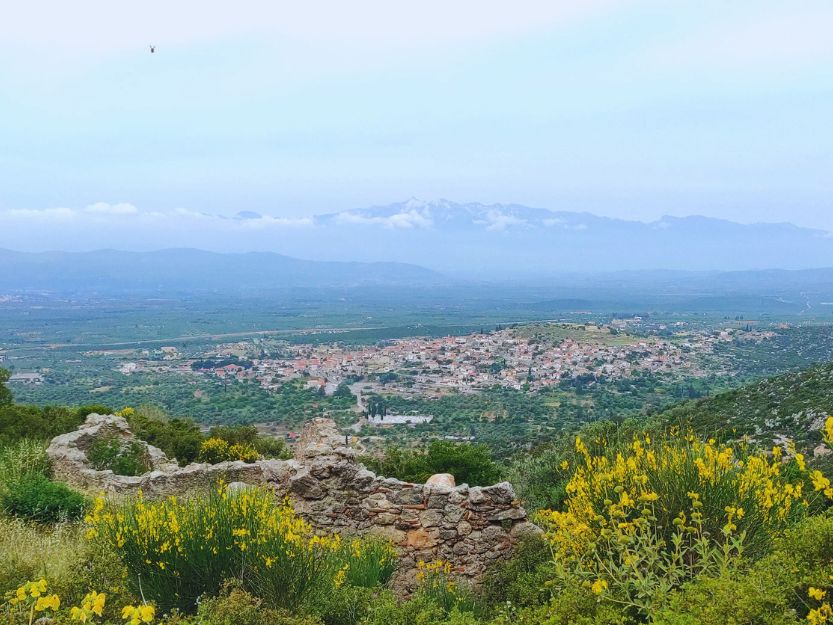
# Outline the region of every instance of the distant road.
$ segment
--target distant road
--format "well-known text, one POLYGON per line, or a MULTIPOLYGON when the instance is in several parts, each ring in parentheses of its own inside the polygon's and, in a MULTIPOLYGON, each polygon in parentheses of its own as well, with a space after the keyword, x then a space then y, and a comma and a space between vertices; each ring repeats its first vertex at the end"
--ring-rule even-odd
MULTIPOLYGON (((267 330, 212 334, 198 334, 164 338, 117 342, 101 343, 47 343, 40 346, 51 349, 76 348, 119 347, 197 340, 219 340, 229 338, 237 338, 253 336, 276 335, 295 335, 333 333, 343 333, 353 331, 374 330, 383 329, 388 326, 376 326, 372 327, 315 328, 280 330, 267 330)), ((18 347, 22 349, 37 347, 37 343, 26 344, 18 347)))
MULTIPOLYGON (((11 345, 5 348, 5 352, 37 348, 51 349, 124 347, 170 343, 193 340, 216 340, 257 336, 318 334, 331 333, 337 334, 355 331, 379 330, 397 326, 383 325, 379 326, 315 328, 306 328, 279 330, 256 330, 230 333, 208 334, 197 334, 155 339, 144 339, 132 341, 97 343, 40 343, 34 342, 21 345, 11 345)), ((568 323, 552 319, 541 319, 539 320, 503 321, 499 325, 530 325, 552 323, 568 323)), ((447 327, 458 327, 454 324, 447 327)), ((412 336, 420 336, 418 333, 412 336)))

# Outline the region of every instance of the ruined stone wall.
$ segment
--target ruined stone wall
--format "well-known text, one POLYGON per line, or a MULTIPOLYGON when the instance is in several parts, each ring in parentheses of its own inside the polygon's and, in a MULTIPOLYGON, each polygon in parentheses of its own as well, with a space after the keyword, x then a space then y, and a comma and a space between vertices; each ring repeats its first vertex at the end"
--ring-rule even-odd
POLYGON ((356 535, 372 534, 389 539, 397 547, 399 566, 395 580, 396 588, 407 590, 414 587, 417 561, 448 560, 458 574, 477 582, 489 565, 510 555, 514 545, 521 536, 541 531, 530 523, 508 482, 486 487, 454 486, 450 479, 432 479, 426 484, 415 484, 378 476, 356 461, 355 451, 345 445, 332 420, 316 419, 306 425, 293 460, 266 460, 253 463, 227 462, 214 465, 194 464, 181 468, 170 462, 160 450, 148 446, 154 470, 139 477, 116 476, 110 471, 96 471, 89 466, 85 451, 96 436, 115 435, 128 439, 133 438, 125 420, 111 415, 90 415, 80 430, 54 438, 48 450, 56 477, 86 491, 123 495, 135 494, 141 488, 146 497, 180 495, 214 485, 219 481, 269 486, 279 495, 288 495, 297 511, 319 531, 356 535))

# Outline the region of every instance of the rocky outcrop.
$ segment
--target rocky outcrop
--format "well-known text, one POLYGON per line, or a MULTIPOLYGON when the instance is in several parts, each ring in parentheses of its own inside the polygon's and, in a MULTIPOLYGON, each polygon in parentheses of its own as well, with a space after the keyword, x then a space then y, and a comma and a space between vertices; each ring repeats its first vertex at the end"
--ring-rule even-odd
POLYGON ((477 583, 489 565, 510 555, 514 545, 522 535, 541 532, 536 526, 528 522, 526 513, 508 482, 485 487, 456 486, 451 475, 434 476, 424 485, 378 476, 364 467, 330 419, 314 419, 306 425, 292 460, 264 460, 253 463, 227 462, 214 465, 193 464, 180 468, 156 448, 147 445, 154 471, 138 477, 117 476, 110 471, 97 471, 90 467, 85 451, 93 439, 106 434, 132 438, 128 424, 118 416, 90 415, 79 430, 54 438, 48 450, 56 477, 84 490, 129 496, 141 489, 146 497, 181 495, 215 485, 218 481, 269 486, 282 496, 289 496, 296 510, 319 531, 358 535, 372 534, 388 539, 395 545, 399 555, 399 567, 395 581, 396 588, 407 590, 414 587, 417 561, 448 560, 458 574, 477 583))

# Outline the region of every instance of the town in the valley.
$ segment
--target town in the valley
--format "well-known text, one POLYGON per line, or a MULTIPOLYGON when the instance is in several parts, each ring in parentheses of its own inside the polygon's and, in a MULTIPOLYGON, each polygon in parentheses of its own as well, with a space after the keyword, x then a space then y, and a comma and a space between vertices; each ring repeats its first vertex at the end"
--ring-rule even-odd
MULTIPOLYGON (((343 384, 357 397, 357 408, 366 414, 374 411, 362 403, 364 397, 378 392, 406 397, 436 398, 451 393, 477 393, 497 386, 537 393, 570 378, 618 379, 645 373, 698 377, 714 371, 709 357, 716 345, 733 341, 765 341, 773 337, 772 331, 737 328, 687 330, 682 322, 662 333, 630 334, 627 320, 609 324, 537 324, 513 326, 459 336, 401 338, 364 345, 351 345, 339 342, 294 344, 276 339, 262 337, 208 346, 197 355, 174 346, 140 350, 89 351, 84 355, 116 357, 116 371, 125 376, 142 373, 196 376, 232 384, 243 382, 255 383, 267 391, 276 392, 290 380, 298 380, 324 395, 331 395, 343 384)), ((430 415, 372 415, 379 424, 430 422, 430 415)))

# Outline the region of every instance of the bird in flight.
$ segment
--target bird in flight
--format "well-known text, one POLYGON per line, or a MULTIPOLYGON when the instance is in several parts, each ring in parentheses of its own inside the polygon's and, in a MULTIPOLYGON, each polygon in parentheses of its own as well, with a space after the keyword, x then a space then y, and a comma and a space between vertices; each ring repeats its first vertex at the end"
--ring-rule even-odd
POLYGON ((154 45, 150 45, 150 51, 151 53, 155 53, 155 47, 154 45))

